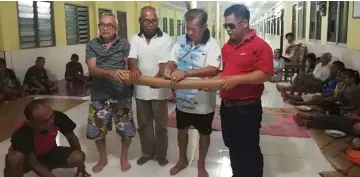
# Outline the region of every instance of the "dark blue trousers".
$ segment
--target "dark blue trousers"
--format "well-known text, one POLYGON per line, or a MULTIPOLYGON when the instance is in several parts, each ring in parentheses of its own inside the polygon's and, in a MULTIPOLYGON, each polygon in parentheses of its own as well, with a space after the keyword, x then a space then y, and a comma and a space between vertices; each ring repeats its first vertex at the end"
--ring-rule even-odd
POLYGON ((255 103, 247 105, 236 105, 230 106, 222 101, 220 110, 220 114, 222 123, 222 131, 223 139, 225 144, 229 149, 231 165, 233 173, 233 177, 263 177, 263 165, 264 167, 263 156, 259 145, 260 139, 260 132, 262 117, 262 112, 261 99, 255 103))

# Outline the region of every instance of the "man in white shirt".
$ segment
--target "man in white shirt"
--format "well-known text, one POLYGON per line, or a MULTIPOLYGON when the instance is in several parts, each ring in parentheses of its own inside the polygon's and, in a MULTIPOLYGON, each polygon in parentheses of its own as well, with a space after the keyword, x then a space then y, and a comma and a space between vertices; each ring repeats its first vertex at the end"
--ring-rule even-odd
MULTIPOLYGON (((217 41, 211 37, 207 25, 207 16, 206 12, 200 9, 190 9, 185 15, 186 26, 187 34, 178 37, 177 41, 171 52, 170 60, 164 72, 164 76, 169 79, 174 83, 178 82, 186 78, 190 77, 194 79, 200 79, 206 77, 212 77, 216 75, 221 68, 221 50, 217 41)), ((212 91, 186 90, 180 89, 176 91, 176 114, 178 133, 179 159, 178 163, 170 170, 170 175, 175 175, 188 166, 188 161, 186 155, 188 140, 188 132, 191 126, 195 127, 198 131, 200 135, 198 169, 198 177, 207 177, 209 176, 205 168, 205 159, 210 143, 210 135, 212 132, 212 123, 214 116, 216 105, 216 92, 212 91)))
POLYGON ((286 87, 277 85, 277 87, 281 92, 290 91, 292 95, 293 94, 298 91, 298 95, 301 96, 302 92, 311 93, 315 93, 319 92, 323 89, 325 85, 325 81, 329 78, 330 74, 330 62, 332 58, 332 54, 327 52, 328 53, 323 53, 323 54, 320 59, 320 63, 317 64, 315 68, 311 74, 303 73, 296 76, 292 85, 286 87))
MULTIPOLYGON (((161 166, 168 164, 168 160, 166 159, 168 143, 167 127, 168 123, 168 111, 167 102, 170 90, 165 88, 151 88, 147 86, 135 85, 134 88, 134 96, 136 100, 137 119, 139 128, 138 130, 140 138, 142 150, 142 156, 137 160, 138 165, 142 165, 155 157, 158 162, 161 166), (154 119, 155 121, 155 128, 156 136, 154 133, 154 119)), ((134 81, 137 79, 140 74, 147 76, 152 76, 161 77, 165 66, 168 61, 173 44, 171 37, 167 34, 161 31, 158 26, 158 18, 156 14, 156 9, 150 6, 146 6, 141 9, 141 14, 139 20, 141 29, 139 33, 133 36, 130 41, 131 49, 130 47, 129 61, 130 78, 134 81)))

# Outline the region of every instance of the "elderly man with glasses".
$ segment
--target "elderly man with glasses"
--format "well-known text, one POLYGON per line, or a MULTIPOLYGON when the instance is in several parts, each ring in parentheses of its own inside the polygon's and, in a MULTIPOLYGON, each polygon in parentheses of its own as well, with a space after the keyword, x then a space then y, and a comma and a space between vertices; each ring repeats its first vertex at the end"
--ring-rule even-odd
MULTIPOLYGON (((142 152, 142 156, 137 160, 138 165, 142 165, 155 157, 161 167, 169 163, 165 156, 167 156, 168 140, 167 130, 168 120, 168 110, 167 101, 170 93, 170 89, 164 88, 151 88, 147 86, 135 85, 134 90, 134 95, 136 102, 137 119, 139 128, 138 131, 140 137, 142 152), (154 128, 154 121, 155 123, 155 131, 154 128)), ((173 44, 171 37, 167 34, 161 31, 158 25, 158 18, 156 13, 156 9, 150 6, 146 6, 141 9, 139 21, 140 25, 140 32, 132 37, 130 41, 131 46, 128 63, 129 62, 130 77, 132 81, 136 81, 139 75, 162 77, 164 68, 170 56, 170 52, 172 48, 173 44)))
POLYGON ((86 59, 90 75, 92 76, 93 80, 91 92, 91 101, 89 110, 89 114, 87 130, 87 138, 94 140, 100 154, 100 158, 97 164, 92 168, 95 173, 100 172, 108 163, 105 138, 108 131, 112 130, 112 121, 115 122, 116 131, 121 137, 122 150, 121 155, 121 169, 123 172, 129 170, 131 166, 128 160, 127 155, 132 138, 136 135, 136 130, 131 111, 131 103, 130 88, 128 84, 124 83, 124 75, 126 71, 126 59, 129 55, 130 49, 130 44, 126 39, 117 35, 118 23, 116 17, 110 13, 105 13, 100 16, 99 24, 100 36, 90 41, 86 46, 86 59))

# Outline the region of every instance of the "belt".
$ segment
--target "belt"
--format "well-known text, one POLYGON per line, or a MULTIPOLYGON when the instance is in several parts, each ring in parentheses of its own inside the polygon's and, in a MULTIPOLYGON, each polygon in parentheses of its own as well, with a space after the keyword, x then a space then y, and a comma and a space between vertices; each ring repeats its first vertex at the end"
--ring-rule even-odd
POLYGON ((223 103, 225 107, 230 107, 241 106, 250 105, 258 102, 262 99, 258 98, 252 98, 254 99, 238 100, 223 100, 223 103))

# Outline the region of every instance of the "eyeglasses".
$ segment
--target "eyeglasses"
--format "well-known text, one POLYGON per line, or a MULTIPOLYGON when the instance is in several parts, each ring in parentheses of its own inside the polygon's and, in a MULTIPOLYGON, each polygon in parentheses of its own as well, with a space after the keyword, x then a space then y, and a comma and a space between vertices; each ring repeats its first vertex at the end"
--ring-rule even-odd
POLYGON ((224 30, 225 29, 229 28, 231 30, 235 29, 235 27, 236 29, 235 24, 231 23, 226 23, 224 24, 223 25, 224 30))
POLYGON ((107 24, 102 23, 98 24, 98 27, 101 29, 105 29, 105 27, 108 29, 115 29, 116 27, 116 25, 110 23, 108 24, 107 24))
POLYGON ((151 23, 153 25, 159 24, 158 23, 158 19, 154 19, 150 20, 147 19, 142 22, 146 25, 149 25, 151 23))
MULTIPOLYGON (((236 24, 233 23, 224 23, 223 25, 224 29, 230 28, 228 29, 232 30, 236 29, 236 24)), ((238 25, 239 24, 243 22, 244 20, 241 21, 237 23, 238 25)))

